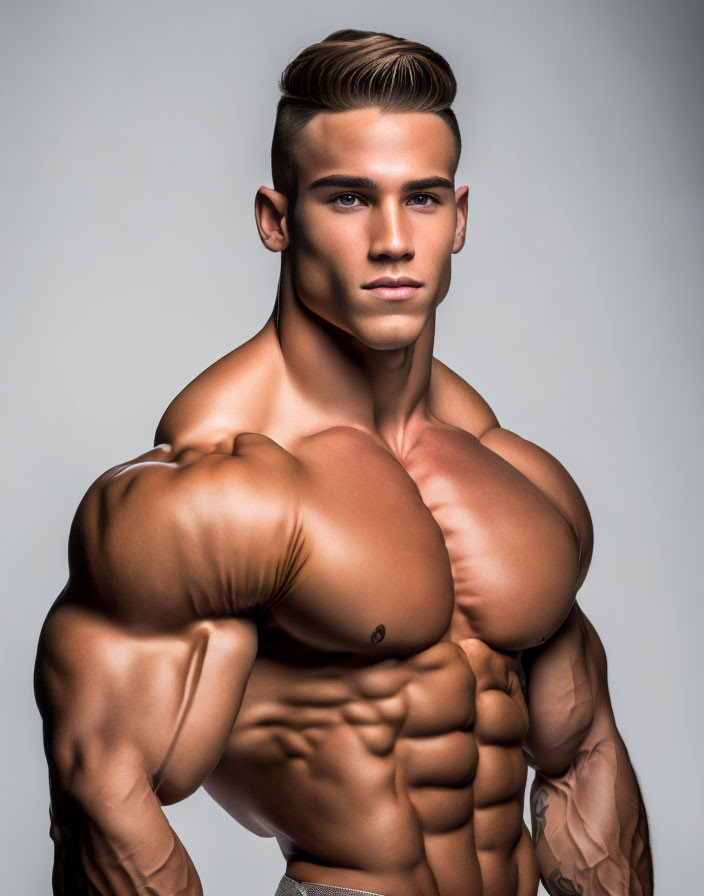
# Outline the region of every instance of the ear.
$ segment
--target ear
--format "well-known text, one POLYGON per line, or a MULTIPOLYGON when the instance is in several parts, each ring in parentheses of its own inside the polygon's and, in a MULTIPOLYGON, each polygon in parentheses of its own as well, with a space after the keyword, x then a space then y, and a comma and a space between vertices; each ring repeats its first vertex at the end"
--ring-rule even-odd
POLYGON ((463 186, 456 190, 455 197, 457 212, 457 220, 454 240, 452 250, 453 254, 459 252, 463 247, 465 243, 467 226, 468 210, 468 186, 463 186))
POLYGON ((260 238, 267 249, 274 252, 281 252, 288 247, 290 240, 287 219, 287 213, 288 201, 285 195, 263 185, 257 192, 255 199, 255 215, 260 238))

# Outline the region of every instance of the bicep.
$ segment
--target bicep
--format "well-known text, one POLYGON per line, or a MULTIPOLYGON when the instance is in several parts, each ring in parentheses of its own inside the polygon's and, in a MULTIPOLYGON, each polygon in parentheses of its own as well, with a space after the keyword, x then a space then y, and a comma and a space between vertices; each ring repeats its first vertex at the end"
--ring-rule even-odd
POLYGON ((161 809, 163 804, 180 800, 199 786, 219 759, 238 708, 256 649, 256 633, 251 622, 235 619, 228 627, 204 625, 167 637, 136 637, 70 603, 66 594, 46 623, 40 640, 35 681, 37 700, 42 715, 51 794, 51 836, 55 846, 53 885, 55 895, 148 892, 158 894, 178 893, 203 896, 194 865, 161 809))
POLYGON ((525 652, 524 660, 530 726, 525 742, 526 751, 535 768, 550 774, 559 774, 573 760, 579 750, 608 731, 616 731, 608 691, 606 657, 603 646, 594 628, 576 603, 559 630, 546 644, 525 652))
POLYGON ((35 673, 36 698, 43 718, 51 797, 51 836, 55 845, 54 892, 58 894, 137 892, 203 894, 196 870, 162 810, 161 805, 183 799, 203 782, 220 757, 237 712, 256 651, 256 630, 249 620, 231 620, 221 623, 197 623, 169 636, 136 636, 71 602, 70 594, 64 594, 46 622, 40 640, 35 673))
POLYGON ((255 623, 244 619, 196 622, 168 635, 137 636, 74 604, 66 596, 47 621, 40 641, 36 672, 37 699, 44 721, 47 756, 55 785, 82 800, 100 799, 100 791, 106 784, 106 773, 144 779, 164 803, 182 799, 201 784, 221 755, 241 701, 258 646, 255 623))

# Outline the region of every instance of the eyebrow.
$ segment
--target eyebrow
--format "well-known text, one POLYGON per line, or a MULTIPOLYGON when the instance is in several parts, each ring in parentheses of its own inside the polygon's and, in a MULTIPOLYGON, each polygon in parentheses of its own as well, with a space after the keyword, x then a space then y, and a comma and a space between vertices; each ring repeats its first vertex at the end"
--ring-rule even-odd
MULTIPOLYGON (((346 175, 339 175, 335 174, 320 178, 312 182, 307 189, 311 190, 324 187, 336 187, 345 189, 359 189, 371 192, 381 192, 381 188, 378 183, 368 178, 346 175)), ((444 177, 435 176, 402 183, 401 192, 419 192, 431 189, 449 189, 454 190, 453 182, 444 177)))

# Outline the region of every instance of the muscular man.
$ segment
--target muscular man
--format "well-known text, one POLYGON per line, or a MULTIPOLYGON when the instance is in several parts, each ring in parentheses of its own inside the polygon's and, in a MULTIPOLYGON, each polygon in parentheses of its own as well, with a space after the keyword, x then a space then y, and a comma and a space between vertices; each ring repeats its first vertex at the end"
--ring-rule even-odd
POLYGON ((451 258, 465 243, 467 188, 453 186, 461 141, 452 111, 455 81, 446 62, 426 47, 384 35, 344 31, 306 50, 285 70, 272 152, 274 187, 258 190, 255 215, 263 244, 281 255, 281 279, 273 315, 259 334, 201 374, 173 401, 157 429, 157 447, 99 477, 81 502, 70 535, 70 580, 46 620, 39 648, 37 687, 50 772, 56 894, 200 894, 198 873, 161 809, 203 786, 238 821, 259 835, 276 837, 288 864, 278 895, 531 896, 540 876, 550 894, 652 894, 646 815, 634 774, 610 709, 603 647, 574 598, 589 564, 592 536, 588 507, 568 473, 548 453, 499 426, 490 408, 472 388, 432 356, 436 309, 449 289, 451 258), (532 839, 521 819, 528 762, 535 767, 532 839))

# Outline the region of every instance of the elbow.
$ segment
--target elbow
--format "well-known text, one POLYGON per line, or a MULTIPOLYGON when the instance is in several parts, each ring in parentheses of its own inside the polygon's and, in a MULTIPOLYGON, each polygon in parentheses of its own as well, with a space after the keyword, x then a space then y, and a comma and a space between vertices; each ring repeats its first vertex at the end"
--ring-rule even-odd
POLYGON ((138 794, 151 796, 151 789, 146 773, 130 754, 106 748, 99 738, 62 738, 54 742, 48 755, 52 796, 52 819, 61 828, 70 819, 89 820, 105 832, 119 833, 129 821, 135 810, 135 798, 138 794))

